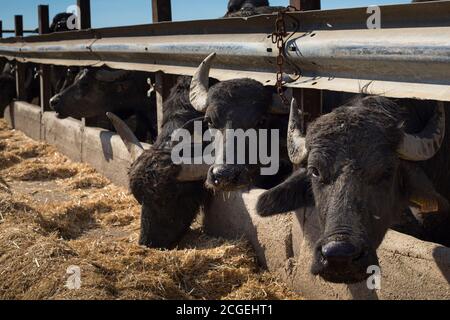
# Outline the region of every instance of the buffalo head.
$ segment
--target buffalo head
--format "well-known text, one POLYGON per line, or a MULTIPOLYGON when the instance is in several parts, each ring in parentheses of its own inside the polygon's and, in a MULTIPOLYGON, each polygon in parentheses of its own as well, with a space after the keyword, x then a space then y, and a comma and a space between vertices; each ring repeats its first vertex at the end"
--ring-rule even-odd
MULTIPOLYGON (((260 82, 246 78, 236 79, 220 82, 209 88, 209 71, 215 55, 214 53, 204 60, 193 76, 190 91, 190 102, 196 110, 205 114, 204 119, 210 129, 219 130, 223 138, 223 147, 222 152, 216 154, 216 163, 209 170, 206 182, 206 186, 212 189, 230 191, 247 187, 253 183, 260 173, 261 163, 257 161, 247 161, 255 154, 250 153, 249 128, 254 132, 260 129, 268 129, 272 128, 270 113, 279 111, 283 109, 282 102, 278 95, 273 93, 273 89, 263 86, 260 82), (242 148, 237 148, 238 140, 237 135, 242 132, 241 139, 245 134, 245 141, 241 144, 242 148), (229 157, 235 160, 239 158, 245 161, 227 161, 229 157), (229 132, 233 132, 236 134, 230 138, 229 132), (235 155, 230 157, 230 153, 235 155)), ((259 145, 261 137, 253 135, 256 141, 251 142, 259 145)), ((270 141, 265 142, 270 146, 270 141)))
POLYGON ((75 78, 72 84, 50 99, 50 106, 58 115, 61 118, 73 117, 78 119, 83 118, 92 118, 102 116, 107 112, 114 112, 122 107, 127 103, 136 98, 133 94, 125 97, 123 92, 130 91, 136 85, 130 78, 131 72, 119 70, 97 69, 86 68, 81 70, 75 78))
POLYGON ((290 211, 307 206, 315 206, 321 226, 321 236, 315 247, 312 272, 330 282, 345 283, 359 282, 368 277, 367 270, 369 266, 378 264, 376 252, 387 231, 404 210, 411 206, 416 206, 423 212, 432 212, 448 208, 447 200, 436 192, 431 182, 416 162, 430 159, 438 152, 445 136, 445 114, 443 105, 439 105, 426 123, 422 125, 421 131, 411 134, 406 133, 404 125, 407 121, 408 110, 385 98, 372 96, 355 100, 318 119, 310 125, 306 137, 302 136, 297 124, 301 123, 296 105, 292 105, 288 137, 289 153, 291 161, 300 168, 284 183, 261 195, 257 205, 258 213, 264 216, 290 211))
POLYGON ((197 213, 202 200, 202 181, 208 170, 208 166, 183 165, 177 166, 172 163, 170 150, 153 146, 148 150, 144 150, 140 142, 124 122, 113 114, 107 114, 126 146, 130 154, 132 164, 129 172, 130 184, 130 189, 137 201, 142 205, 141 218, 141 230, 139 243, 148 247, 161 248, 170 248, 177 244, 191 224, 197 213))
POLYGON ((70 67, 52 66, 51 72, 52 86, 54 95, 58 94, 66 89, 74 83, 75 79, 79 72, 79 67, 70 67))

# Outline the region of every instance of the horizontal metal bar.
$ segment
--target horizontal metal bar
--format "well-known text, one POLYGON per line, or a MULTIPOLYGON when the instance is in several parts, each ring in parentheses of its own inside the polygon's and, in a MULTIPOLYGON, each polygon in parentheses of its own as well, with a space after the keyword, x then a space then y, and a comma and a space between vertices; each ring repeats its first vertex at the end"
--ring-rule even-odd
MULTIPOLYGON (((37 29, 35 30, 23 30, 24 33, 33 34, 38 34, 38 30, 37 29)), ((13 34, 15 33, 15 30, 1 30, 2 33, 13 34)))
POLYGON ((393 29, 369 30, 325 31, 319 31, 293 38, 288 43, 287 55, 294 64, 301 67, 303 77, 290 86, 315 87, 325 89, 337 88, 344 91, 359 92, 366 84, 371 83, 370 89, 376 93, 399 98, 407 97, 425 99, 450 100, 450 27, 393 29))
MULTIPOLYGON (((289 63, 285 67, 286 72, 293 75, 300 70, 302 77, 287 85, 291 87, 357 92, 366 84, 371 83, 370 89, 372 93, 393 97, 407 97, 450 101, 450 18, 450 0, 407 5, 381 6, 382 30, 368 30, 366 24, 368 16, 365 8, 290 13, 286 20, 290 35, 286 48, 289 63)), ((131 27, 99 29, 4 40, 0 40, 0 55, 23 62, 63 65, 92 66, 106 65, 112 68, 191 75, 202 59, 212 52, 218 53, 210 75, 220 80, 242 77, 250 77, 268 85, 275 85, 277 47, 271 42, 276 15, 258 16, 259 17, 167 23, 131 27)))

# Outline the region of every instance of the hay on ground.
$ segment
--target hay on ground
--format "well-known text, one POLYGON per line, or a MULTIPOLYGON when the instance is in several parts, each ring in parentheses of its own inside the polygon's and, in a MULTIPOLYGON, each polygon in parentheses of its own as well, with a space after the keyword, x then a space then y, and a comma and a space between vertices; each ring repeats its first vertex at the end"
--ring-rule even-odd
POLYGON ((140 206, 126 190, 113 185, 87 165, 72 163, 50 146, 29 139, 19 132, 7 129, 4 121, 0 121, 0 202, 0 299, 300 299, 298 295, 290 291, 272 275, 259 270, 253 252, 246 241, 229 241, 209 237, 203 234, 199 228, 192 230, 178 249, 167 251, 154 250, 138 246, 140 206), (71 290, 66 286, 73 265, 81 269, 81 289, 71 290))

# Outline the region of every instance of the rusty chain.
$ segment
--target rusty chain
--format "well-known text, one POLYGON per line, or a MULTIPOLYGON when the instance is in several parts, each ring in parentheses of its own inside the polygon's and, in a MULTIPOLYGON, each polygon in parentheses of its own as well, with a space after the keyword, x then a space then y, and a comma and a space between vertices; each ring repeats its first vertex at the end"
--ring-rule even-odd
POLYGON ((286 61, 285 52, 285 39, 288 35, 286 29, 285 14, 292 10, 296 11, 296 8, 292 6, 289 6, 285 8, 278 11, 275 26, 275 30, 272 34, 272 43, 277 45, 278 53, 276 60, 277 66, 278 68, 276 76, 276 86, 277 92, 280 97, 282 101, 285 105, 289 105, 290 102, 285 95, 283 86, 284 84, 283 80, 284 72, 283 68, 286 61))

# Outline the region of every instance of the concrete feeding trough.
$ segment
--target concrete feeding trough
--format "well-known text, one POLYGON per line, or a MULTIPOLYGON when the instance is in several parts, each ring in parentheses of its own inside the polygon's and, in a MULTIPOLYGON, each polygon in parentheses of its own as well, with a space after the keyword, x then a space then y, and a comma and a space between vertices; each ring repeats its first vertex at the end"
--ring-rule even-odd
POLYGON ((352 285, 340 285, 328 283, 310 273, 312 257, 312 248, 319 236, 318 220, 314 208, 308 208, 289 214, 265 218, 259 217, 254 210, 258 196, 265 190, 252 190, 248 192, 215 197, 205 214, 205 226, 207 231, 215 235, 230 238, 244 236, 252 243, 259 260, 267 269, 280 275, 292 288, 301 292, 308 298, 319 299, 450 299, 450 249, 440 245, 423 241, 394 231, 389 231, 378 251, 381 268, 381 290, 369 290, 366 282, 352 285))
MULTIPOLYGON (((205 210, 205 229, 210 234, 227 238, 245 237, 251 242, 262 266, 279 275, 288 285, 304 294, 306 298, 321 299, 450 299, 450 249, 440 245, 422 241, 394 231, 389 231, 378 251, 382 271, 381 290, 369 290, 365 282, 352 285, 339 285, 328 283, 309 273, 312 256, 312 246, 319 234, 317 218, 313 208, 307 208, 294 213, 266 218, 258 217, 254 210, 257 198, 264 190, 253 190, 242 193, 218 194, 205 210)), ((41 114, 40 108, 23 102, 16 102, 6 109, 5 117, 11 127, 21 131, 33 139, 46 141, 73 160, 87 162, 115 183, 127 187, 127 171, 130 164, 127 150, 117 135, 106 130, 85 127, 81 121, 70 119, 60 120, 52 112, 41 114)))
MULTIPOLYGON (((104 175, 114 183, 123 186, 128 186, 128 169, 130 165, 130 160, 128 152, 122 141, 118 135, 107 130, 97 128, 85 127, 82 121, 76 120, 71 118, 65 119, 58 119, 54 112, 46 112, 41 116, 40 108, 30 104, 22 102, 15 102, 5 110, 4 117, 11 127, 23 132, 32 139, 44 141, 54 146, 62 153, 75 161, 88 163, 94 168, 104 175)), ((145 148, 149 148, 149 145, 143 144, 145 148)))

